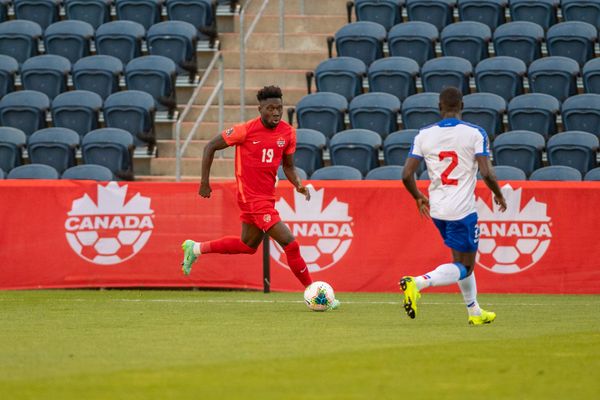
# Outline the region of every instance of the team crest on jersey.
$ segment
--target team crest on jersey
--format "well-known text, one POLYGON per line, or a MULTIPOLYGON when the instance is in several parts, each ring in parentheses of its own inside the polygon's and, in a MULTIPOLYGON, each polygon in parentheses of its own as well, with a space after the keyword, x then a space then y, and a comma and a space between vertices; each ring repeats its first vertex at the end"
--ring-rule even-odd
POLYGON ((281 148, 284 147, 285 143, 285 139, 281 138, 278 138, 277 141, 277 146, 281 148))
POLYGON ((235 130, 232 127, 228 128, 225 132, 226 136, 230 136, 233 132, 235 130))
POLYGON ((265 214, 263 217, 264 222, 268 223, 271 222, 271 215, 269 214, 265 214))

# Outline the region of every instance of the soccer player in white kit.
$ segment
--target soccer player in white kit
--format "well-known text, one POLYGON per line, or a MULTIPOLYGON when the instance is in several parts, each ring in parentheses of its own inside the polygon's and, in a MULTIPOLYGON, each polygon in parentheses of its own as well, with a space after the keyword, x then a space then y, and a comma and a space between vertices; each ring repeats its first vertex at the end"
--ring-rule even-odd
POLYGON ((489 149, 488 136, 483 128, 459 120, 463 105, 461 92, 456 87, 447 87, 440 94, 439 104, 442 120, 437 123, 421 129, 415 139, 403 171, 403 183, 415 200, 420 214, 433 220, 445 243, 452 251, 453 262, 440 265, 432 271, 417 277, 405 276, 398 282, 404 294, 404 307, 408 316, 414 319, 417 314, 417 302, 420 297, 420 291, 431 286, 442 286, 458 283, 468 310, 468 324, 479 325, 492 322, 496 317, 495 313, 481 309, 478 303, 474 267, 478 243, 478 232, 474 193, 476 184, 478 167, 484 182, 494 194, 494 201, 499 205, 502 212, 506 211, 506 202, 498 185, 489 157, 489 149), (417 188, 414 176, 421 160, 425 161, 431 182, 429 188, 429 199, 417 188))

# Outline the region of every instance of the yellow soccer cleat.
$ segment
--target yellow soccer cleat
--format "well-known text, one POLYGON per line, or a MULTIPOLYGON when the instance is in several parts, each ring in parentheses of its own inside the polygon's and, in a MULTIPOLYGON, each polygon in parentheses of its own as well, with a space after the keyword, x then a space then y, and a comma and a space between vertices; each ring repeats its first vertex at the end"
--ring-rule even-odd
POLYGON ((479 316, 469 316, 468 320, 468 324, 471 325, 479 325, 488 324, 492 322, 496 319, 496 315, 494 312, 486 311, 482 309, 481 311, 481 315, 479 316))
POLYGON ((404 297, 403 304, 406 314, 412 319, 416 318, 417 314, 417 301, 421 296, 413 277, 405 276, 400 280, 399 285, 404 293, 404 297))

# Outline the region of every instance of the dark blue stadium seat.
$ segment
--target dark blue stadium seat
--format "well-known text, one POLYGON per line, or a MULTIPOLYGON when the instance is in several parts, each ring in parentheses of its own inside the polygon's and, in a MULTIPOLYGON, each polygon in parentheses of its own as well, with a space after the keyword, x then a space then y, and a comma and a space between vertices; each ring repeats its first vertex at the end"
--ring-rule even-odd
POLYGON ((402 180, 403 166, 393 165, 386 165, 370 170, 365 177, 365 180, 402 180))
POLYGON ((389 57, 374 61, 369 68, 368 73, 369 90, 372 92, 381 92, 388 93, 395 96, 402 101, 407 97, 416 93, 416 78, 419 72, 419 66, 414 60, 404 57, 389 57))
POLYGON ((171 59, 161 56, 150 55, 136 58, 129 62, 125 69, 125 79, 128 90, 138 90, 146 92, 152 95, 155 100, 157 110, 161 111, 168 110, 169 115, 172 119, 176 106, 176 65, 171 59))
POLYGON ((478 92, 484 92, 493 93, 502 97, 508 102, 514 97, 524 93, 523 79, 527 71, 527 67, 523 61, 513 57, 501 56, 497 56, 483 60, 477 64, 475 71, 475 81, 478 92))
POLYGON ((16 18, 20 20, 28 20, 36 23, 44 30, 53 23, 59 20, 59 6, 61 2, 60 0, 13 0, 14 10, 16 18))
POLYGON ((19 65, 17 61, 13 58, 9 56, 4 55, 0 55, 0 98, 6 94, 15 90, 15 81, 16 75, 19 70, 19 65))
POLYGON ((123 66, 120 60, 111 56, 99 55, 82 58, 73 65, 72 79, 75 89, 92 91, 104 99, 113 93, 119 90, 119 82, 120 76, 123 72, 123 66))
POLYGON ((122 20, 127 20, 136 22, 142 25, 146 30, 154 24, 160 22, 161 14, 162 0, 115 0, 115 6, 117 19, 122 20))
POLYGON ((356 19, 358 21, 366 21, 378 23, 384 27, 388 31, 395 25, 402 22, 401 8, 404 3, 404 0, 354 0, 356 19))
POLYGON ((304 128, 313 129, 322 133, 329 139, 337 132, 344 130, 344 115, 348 108, 348 102, 344 97, 335 93, 321 92, 304 96, 297 104, 296 111, 299 128, 304 128))
POLYGON ((329 148, 332 165, 343 165, 353 167, 359 170, 363 176, 370 170, 379 166, 378 153, 382 143, 381 137, 375 132, 364 129, 350 129, 336 134, 330 139, 329 148))
POLYGON ((34 22, 23 20, 11 20, 0 23, 0 54, 11 56, 21 64, 27 59, 38 54, 38 50, 39 40, 42 35, 42 30, 40 26, 34 22))
POLYGON ((485 1, 477 0, 458 0, 458 6, 459 16, 461 21, 474 21, 486 24, 492 31, 494 30, 500 25, 506 22, 505 11, 509 0, 489 0, 485 1))
MULTIPOLYGON (((383 146, 384 161, 386 165, 392 165, 403 166, 405 163, 414 142, 415 136, 420 132, 416 129, 406 129, 392 133, 386 137, 383 146)), ((424 162, 421 162, 417 171, 417 174, 421 172, 424 168, 424 162)))
POLYGON ((474 93, 463 97, 464 107, 462 113, 462 119, 467 122, 477 125, 484 129, 487 133, 491 141, 503 131, 503 116, 506 111, 506 101, 501 97, 492 93, 474 93))
POLYGON ((552 26, 548 31, 546 37, 546 42, 549 56, 561 56, 573 59, 581 66, 594 56, 594 46, 597 40, 598 33, 596 27, 590 24, 579 21, 572 21, 568 22, 563 22, 552 26))
POLYGON ((526 176, 525 172, 518 168, 512 166, 504 165, 498 165, 494 167, 494 170, 497 180, 502 181, 508 180, 515 181, 520 181, 527 180, 527 176, 526 176))
POLYGON ((99 112, 102 107, 102 98, 97 94, 93 92, 81 90, 76 90, 63 93, 54 98, 51 105, 51 113, 54 127, 61 127, 70 129, 76 132, 82 137, 88 132, 98 128, 99 112))
POLYGON ((141 56, 142 52, 141 47, 146 31, 142 25, 132 21, 113 21, 103 24, 97 28, 95 39, 96 50, 98 55, 106 55, 116 57, 125 65, 134 58, 141 56))
POLYGON ((546 147, 548 159, 550 165, 563 165, 572 167, 580 171, 583 176, 590 170, 599 166, 596 161, 599 143, 598 137, 590 133, 579 131, 569 131, 555 134, 549 139, 546 147))
POLYGON ((600 181, 600 167, 597 167, 587 172, 584 178, 585 181, 600 181))
POLYGON ((83 137, 81 149, 82 149, 82 157, 85 164, 97 164, 107 167, 116 177, 132 179, 133 169, 132 155, 134 146, 134 140, 132 135, 128 132, 124 130, 116 128, 101 128, 88 133, 83 137))
POLYGON ((490 28, 486 25, 482 23, 473 21, 464 21, 451 24, 445 27, 441 33, 441 42, 442 54, 445 56, 454 56, 464 58, 471 62, 473 67, 482 60, 489 57, 488 46, 492 36, 490 28))
POLYGON ((558 100, 552 96, 541 93, 530 93, 515 97, 508 103, 508 121, 511 130, 527 130, 536 132, 542 134, 546 139, 557 132, 556 121, 556 117, 560 108, 560 104, 558 100))
POLYGON ((210 0, 166 0, 166 9, 169 20, 182 21, 192 24, 195 28, 197 32, 197 36, 200 40, 211 39, 216 35, 216 10, 214 2, 210 0))
POLYGON ((323 151, 326 146, 327 138, 322 133, 312 129, 297 129, 296 134, 296 151, 294 154, 294 164, 303 170, 310 176, 315 170, 323 167, 323 151))
POLYGON ((544 38, 544 31, 542 27, 534 23, 523 21, 516 21, 503 24, 496 29, 493 35, 493 41, 496 56, 508 56, 518 58, 528 65, 534 60, 542 57, 541 45, 544 38))
POLYGON ((148 46, 149 54, 167 57, 173 61, 177 67, 177 74, 185 74, 189 76, 189 81, 193 84, 197 69, 196 45, 197 41, 197 30, 192 24, 182 21, 165 21, 153 25, 148 29, 146 41, 148 46))
POLYGON ((53 167, 43 164, 29 164, 25 165, 22 165, 11 170, 8 174, 6 178, 9 179, 59 179, 59 173, 53 167))
POLYGON ((561 0, 561 9, 563 20, 568 21, 581 21, 589 23, 597 27, 600 26, 600 0, 561 0))
POLYGON ((600 58, 595 58, 588 61, 584 66, 582 72, 582 77, 584 88, 586 93, 593 93, 600 94, 600 58))
POLYGON ((515 167, 521 169, 526 175, 530 175, 535 169, 542 167, 542 152, 545 146, 545 138, 540 134, 529 131, 511 131, 498 136, 493 143, 492 149, 496 165, 506 165, 515 167))
POLYGON ((74 63, 81 58, 90 55, 90 41, 94 35, 94 28, 89 24, 85 22, 76 20, 67 20, 54 23, 47 28, 44 33, 44 43, 46 54, 52 54, 62 56, 66 58, 72 63, 74 63))
POLYGON ((89 23, 95 30, 102 24, 110 21, 110 7, 112 3, 112 0, 64 0, 63 2, 66 16, 69 20, 80 20, 89 23))
MULTIPOLYGON (((297 175, 300 180, 306 180, 308 177, 307 173, 301 168, 297 166, 295 166, 295 170, 297 175)), ((277 178, 280 180, 287 180, 287 178, 284 172, 282 165, 281 164, 278 168, 277 173, 277 178)))
POLYGON ((74 166, 65 170, 62 174, 61 179, 82 180, 109 181, 114 180, 114 176, 112 172, 107 168, 103 166, 94 164, 86 164, 82 165, 74 166))
POLYGON ((420 93, 407 97, 402 104, 402 119, 404 129, 419 129, 423 127, 439 121, 441 118, 439 110, 439 93, 420 93))
POLYGON ((542 58, 534 61, 529 67, 528 72, 530 91, 534 93, 545 93, 553 96, 562 102, 570 96, 577 94, 577 77, 580 71, 578 63, 572 59, 564 57, 554 56, 542 58))
POLYGON ((600 138, 600 94, 583 94, 570 97, 563 102, 561 109, 562 120, 565 130, 570 131, 582 131, 592 133, 600 138))
POLYGON ((355 168, 349 166, 341 165, 334 165, 321 168, 317 170, 311 175, 310 179, 313 180, 362 180, 363 177, 360 171, 355 168))
POLYGON ((448 56, 428 60, 423 66, 421 70, 421 75, 423 87, 426 92, 440 92, 446 87, 452 86, 457 88, 462 91, 463 95, 470 93, 469 84, 469 78, 472 74, 472 67, 470 62, 464 58, 448 56))
POLYGON ((419 21, 411 21, 396 25, 390 30, 387 37, 389 53, 391 57, 405 57, 416 61, 419 65, 423 65, 426 61, 435 57, 435 43, 439 38, 439 33, 436 27, 430 23, 419 21))
POLYGON ((103 110, 104 119, 106 127, 113 128, 119 128, 128 131, 134 138, 134 143, 137 147, 148 146, 153 147, 156 141, 155 137, 154 126, 155 109, 154 100, 151 95, 145 92, 133 90, 131 90, 114 93, 105 100, 103 110))
POLYGON ((359 129, 366 129, 376 132, 384 139, 389 133, 398 130, 398 125, 397 120, 401 108, 401 104, 397 97, 387 93, 377 93, 367 93, 356 97, 349 103, 349 117, 352 128, 359 129))
POLYGON ((34 132, 29 138, 27 148, 28 153, 31 163, 49 165, 61 173, 66 169, 76 165, 75 152, 80 143, 80 137, 78 133, 70 129, 54 127, 52 128, 47 128, 34 132))
POLYGON ((383 57, 383 43, 387 35, 385 28, 377 23, 365 21, 360 21, 345 25, 338 30, 335 34, 335 42, 337 55, 358 58, 368 66, 375 60, 383 57))
POLYGON ((549 166, 541 168, 536 170, 530 175, 529 180, 532 181, 582 181, 582 174, 576 169, 571 167, 565 166, 556 165, 554 166, 549 166))
POLYGON ((33 57, 26 60, 21 67, 21 79, 24 89, 38 91, 46 94, 51 100, 59 94, 67 90, 68 76, 71 70, 71 64, 68 59, 61 56, 48 54, 33 57))
POLYGON ((410 21, 421 21, 431 23, 440 31, 448 24, 452 23, 453 13, 453 9, 456 4, 456 0, 407 0, 406 3, 407 14, 410 21))
POLYGON ((4 126, 0 126, 0 167, 5 173, 22 164, 22 151, 26 144, 27 139, 24 132, 15 128, 4 126))
POLYGON ((35 131, 46 127, 46 115, 50 105, 50 99, 43 93, 30 90, 23 90, 10 93, 4 96, 0 101, 0 126, 10 126, 22 130, 28 137, 35 131))
POLYGON ((541 26, 545 30, 557 22, 557 9, 559 4, 559 0, 510 0, 509 6, 511 18, 512 21, 525 21, 535 23, 541 26))
POLYGON ((367 72, 367 66, 359 59, 351 57, 338 57, 325 60, 318 65, 315 71, 315 81, 318 92, 330 92, 337 93, 345 97, 349 101, 355 96, 360 95, 363 91, 363 78, 367 72))
POLYGON ((8 20, 8 8, 12 1, 13 0, 0 0, 0 22, 4 22, 4 21, 8 20))

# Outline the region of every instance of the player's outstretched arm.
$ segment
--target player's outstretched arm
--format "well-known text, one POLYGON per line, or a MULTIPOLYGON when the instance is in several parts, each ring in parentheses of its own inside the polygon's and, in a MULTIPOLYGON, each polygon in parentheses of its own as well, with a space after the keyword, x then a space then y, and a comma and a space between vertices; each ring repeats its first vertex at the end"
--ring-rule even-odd
POLYGON ((226 149, 230 145, 228 145, 220 134, 211 139, 210 142, 205 146, 202 161, 201 184, 200 183, 199 193, 202 197, 209 198, 211 193, 210 180, 210 171, 214 157, 214 153, 218 150, 226 149))
POLYGON ((479 168, 480 175, 481 175, 483 180, 488 187, 494 194, 494 202, 500 206, 500 211, 503 212, 506 210, 507 205, 499 186, 496 177, 494 170, 489 157, 485 156, 476 156, 479 168))
POLYGON ((406 161, 404 166, 402 179, 404 185, 409 192, 415 200, 419 212, 422 216, 429 217, 429 201, 427 197, 421 192, 419 190, 416 185, 415 174, 419 165, 420 161, 418 158, 408 157, 406 161))
POLYGON ((301 181, 296 172, 293 158, 293 154, 283 154, 282 164, 283 170, 287 178, 295 187, 297 191, 305 196, 307 201, 310 200, 310 193, 308 188, 302 185, 301 181))

